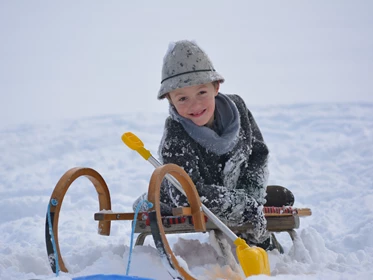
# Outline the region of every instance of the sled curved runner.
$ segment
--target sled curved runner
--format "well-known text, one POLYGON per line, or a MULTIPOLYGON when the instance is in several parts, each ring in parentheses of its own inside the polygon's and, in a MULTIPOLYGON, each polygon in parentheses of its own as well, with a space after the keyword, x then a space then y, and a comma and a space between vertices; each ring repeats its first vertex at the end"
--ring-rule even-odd
MULTIPOLYGON (((83 176, 87 178, 91 181, 97 192, 98 196, 100 210, 111 210, 111 202, 109 190, 106 183, 100 174, 96 171, 90 168, 76 167, 67 171, 60 179, 56 185, 50 199, 46 221, 45 230, 47 252, 51 268, 56 273, 56 261, 54 256, 58 255, 58 261, 59 269, 64 272, 68 272, 61 255, 58 239, 58 228, 59 214, 65 194, 73 182, 78 178, 83 176), (51 230, 53 233, 55 245, 52 243, 51 230), (48 222, 48 216, 50 217, 51 225, 48 222)), ((102 235, 110 235, 110 231, 111 221, 105 220, 107 221, 99 221, 98 226, 98 233, 102 235)))
POLYGON ((181 185, 185 192, 190 205, 190 213, 193 220, 194 230, 197 232, 205 232, 206 228, 204 216, 203 212, 201 211, 202 207, 198 193, 192 181, 185 171, 179 166, 172 164, 166 164, 155 169, 150 180, 148 192, 148 201, 152 203, 153 207, 148 211, 149 215, 151 232, 156 246, 160 256, 163 258, 167 259, 167 263, 163 262, 171 276, 175 279, 179 279, 180 275, 187 280, 198 280, 191 276, 178 262, 167 240, 162 220, 160 202, 160 190, 161 184, 166 175, 169 174, 173 176, 181 185))

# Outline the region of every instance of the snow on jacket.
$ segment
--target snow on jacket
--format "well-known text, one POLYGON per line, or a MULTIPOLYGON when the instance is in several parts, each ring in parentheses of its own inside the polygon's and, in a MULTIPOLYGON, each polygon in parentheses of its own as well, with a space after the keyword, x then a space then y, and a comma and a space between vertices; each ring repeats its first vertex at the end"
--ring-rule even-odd
MULTIPOLYGON (((238 110, 240 118, 240 126, 237 144, 228 152, 221 156, 209 151, 191 138, 180 123, 170 117, 166 118, 164 133, 159 149, 159 155, 163 164, 172 163, 179 165, 188 173, 195 185, 203 203, 218 217, 231 225, 241 224, 248 221, 257 226, 258 235, 263 234, 266 223, 261 206, 265 204, 265 200, 268 171, 267 161, 269 152, 261 133, 252 115, 239 95, 226 95, 233 101, 238 110)), ((161 202, 172 207, 188 205, 186 198, 170 184, 165 180, 162 185, 161 192, 161 202)))

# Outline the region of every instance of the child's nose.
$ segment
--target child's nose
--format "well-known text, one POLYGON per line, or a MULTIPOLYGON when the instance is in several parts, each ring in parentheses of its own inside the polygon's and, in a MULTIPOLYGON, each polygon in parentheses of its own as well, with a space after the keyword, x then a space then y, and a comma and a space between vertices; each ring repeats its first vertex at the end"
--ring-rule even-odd
POLYGON ((201 103, 201 100, 198 98, 193 98, 191 104, 193 106, 195 106, 201 103))

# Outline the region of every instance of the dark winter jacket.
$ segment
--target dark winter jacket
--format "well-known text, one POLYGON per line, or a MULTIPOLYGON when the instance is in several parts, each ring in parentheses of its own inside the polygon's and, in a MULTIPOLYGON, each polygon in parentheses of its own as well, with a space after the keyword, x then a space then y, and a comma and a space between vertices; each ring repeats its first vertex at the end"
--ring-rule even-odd
MULTIPOLYGON (((240 117, 240 128, 238 141, 231 151, 219 156, 207 150, 191 138, 180 123, 170 117, 166 120, 163 138, 159 150, 159 155, 163 164, 173 163, 183 167, 195 184, 202 201, 215 215, 231 224, 240 224, 247 221, 251 221, 261 227, 266 224, 260 208, 265 202, 265 189, 267 182, 268 173, 267 160, 269 152, 261 133, 252 115, 241 98, 237 95, 226 95, 236 104, 240 117)), ((187 201, 183 195, 164 180, 161 190, 161 202, 174 207, 187 205, 187 201)))

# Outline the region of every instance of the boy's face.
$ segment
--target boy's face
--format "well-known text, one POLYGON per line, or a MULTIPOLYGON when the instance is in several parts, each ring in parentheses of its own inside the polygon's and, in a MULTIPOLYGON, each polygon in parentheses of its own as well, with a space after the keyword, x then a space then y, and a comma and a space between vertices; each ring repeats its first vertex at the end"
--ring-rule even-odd
POLYGON ((201 126, 208 125, 206 126, 211 126, 213 122, 214 118, 215 102, 215 97, 218 93, 219 87, 218 83, 215 87, 212 83, 206 84, 193 86, 177 89, 169 93, 169 96, 178 113, 183 117, 192 120, 196 125, 201 126))

